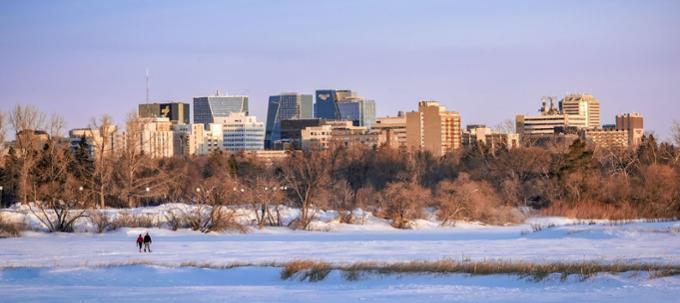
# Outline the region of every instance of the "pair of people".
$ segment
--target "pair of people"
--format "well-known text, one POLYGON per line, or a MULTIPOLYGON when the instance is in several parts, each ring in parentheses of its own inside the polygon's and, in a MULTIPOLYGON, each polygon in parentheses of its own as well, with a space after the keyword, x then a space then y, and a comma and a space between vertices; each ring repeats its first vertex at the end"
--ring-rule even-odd
POLYGON ((142 246, 144 251, 145 252, 149 252, 150 254, 151 250, 150 245, 152 241, 150 236, 148 232, 143 237, 140 233, 136 241, 136 242, 139 248, 139 251, 141 254, 142 250, 142 246))

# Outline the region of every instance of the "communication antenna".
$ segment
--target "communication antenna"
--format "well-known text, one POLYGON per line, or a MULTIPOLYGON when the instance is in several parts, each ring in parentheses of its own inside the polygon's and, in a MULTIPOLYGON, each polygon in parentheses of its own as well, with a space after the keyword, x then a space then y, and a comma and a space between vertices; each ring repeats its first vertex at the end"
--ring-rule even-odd
POLYGON ((149 69, 147 68, 145 69, 146 83, 146 103, 149 103, 149 69))

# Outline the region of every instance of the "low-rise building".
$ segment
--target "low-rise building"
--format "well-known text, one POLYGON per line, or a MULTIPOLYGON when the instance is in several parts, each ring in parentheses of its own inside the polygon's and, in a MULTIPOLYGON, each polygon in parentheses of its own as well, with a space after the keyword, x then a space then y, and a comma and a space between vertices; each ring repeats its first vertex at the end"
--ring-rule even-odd
POLYGON ((385 145, 403 152, 408 152, 406 123, 406 117, 403 112, 399 112, 396 117, 383 117, 377 118, 375 124, 373 124, 372 128, 383 132, 385 137, 385 145))
POLYGON ((468 125, 462 136, 462 145, 471 145, 475 144, 486 145, 493 147, 498 147, 503 146, 507 148, 515 148, 519 146, 519 134, 515 133, 504 133, 496 132, 484 125, 468 125))
POLYGON ((83 128, 71 129, 69 132, 70 149, 74 152, 80 147, 82 142, 85 147, 90 158, 94 159, 100 155, 98 153, 102 152, 106 155, 112 155, 115 150, 120 146, 120 137, 116 135, 117 128, 113 124, 105 130, 104 129, 83 128), (103 130, 106 133, 102 133, 103 130))
POLYGON ((301 143, 303 149, 319 150, 326 149, 337 146, 351 147, 360 146, 375 148, 385 143, 385 132, 378 130, 370 130, 366 127, 360 126, 354 126, 352 121, 336 120, 334 121, 325 121, 323 125, 307 127, 301 131, 301 143))

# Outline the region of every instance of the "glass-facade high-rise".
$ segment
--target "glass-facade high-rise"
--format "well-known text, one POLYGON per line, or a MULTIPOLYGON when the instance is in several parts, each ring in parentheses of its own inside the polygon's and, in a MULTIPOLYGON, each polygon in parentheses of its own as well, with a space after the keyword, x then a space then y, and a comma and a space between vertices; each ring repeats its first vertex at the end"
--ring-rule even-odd
POLYGON ((194 123, 198 124, 199 123, 203 124, 207 128, 209 123, 213 123, 216 118, 221 118, 228 117, 230 113, 238 113, 240 112, 248 114, 248 96, 223 96, 215 95, 217 96, 196 97, 193 99, 194 105, 194 123))
POLYGON ((339 114, 339 110, 337 105, 338 97, 338 91, 334 90, 316 90, 316 102, 314 105, 314 117, 319 118, 333 120, 340 118, 339 114))
POLYGON ((357 99, 347 99, 337 102, 337 104, 340 114, 340 119, 352 121, 354 126, 365 126, 369 128, 375 123, 376 116, 375 115, 375 100, 357 99))
POLYGON ((269 97, 268 109, 266 125, 265 144, 265 148, 271 148, 275 141, 280 139, 281 128, 280 124, 282 120, 299 119, 308 119, 313 118, 313 110, 312 97, 313 96, 295 93, 285 93, 269 97))

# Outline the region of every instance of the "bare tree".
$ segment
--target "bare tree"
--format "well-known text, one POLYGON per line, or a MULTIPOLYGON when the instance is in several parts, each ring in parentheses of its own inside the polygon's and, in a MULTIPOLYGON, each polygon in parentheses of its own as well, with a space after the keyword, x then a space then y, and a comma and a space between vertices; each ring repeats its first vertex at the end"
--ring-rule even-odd
POLYGON ((409 228, 413 220, 422 217, 423 209, 429 201, 430 197, 430 191, 422 187, 413 181, 409 182, 395 182, 389 183, 383 191, 383 209, 386 217, 392 220, 392 225, 397 228, 409 228))
POLYGON ((214 231, 222 231, 228 229, 235 229, 241 232, 247 232, 246 228, 238 223, 238 215, 235 209, 228 207, 235 204, 242 192, 234 180, 227 180, 217 177, 213 177, 204 181, 201 186, 196 188, 194 202, 195 207, 191 216, 190 223, 192 229, 206 233, 214 231))
POLYGON ((356 207, 357 201, 357 194, 345 180, 336 181, 331 190, 331 207, 339 212, 339 218, 341 223, 354 223, 353 211, 356 207))
MULTIPOLYGON (((72 165, 73 161, 69 146, 58 141, 58 136, 52 136, 37 157, 36 165, 32 169, 32 180, 35 185, 34 196, 34 202, 29 204, 30 211, 52 232, 72 232, 75 221, 86 216, 90 203, 84 198, 83 187, 77 180, 72 171, 72 165)), ((64 121, 58 118, 53 118, 50 124, 50 132, 55 135, 59 133, 64 121)))
POLYGON ((0 154, 2 154, 1 152, 3 151, 4 147, 5 138, 6 132, 6 118, 4 112, 0 111, 0 154))
POLYGON ((111 191, 113 179, 113 171, 115 146, 116 126, 114 125, 110 116, 104 115, 99 120, 93 119, 90 126, 90 131, 95 138, 92 143, 94 151, 94 169, 90 179, 90 186, 97 197, 98 201, 98 207, 105 208, 106 194, 111 191))
POLYGON ((123 135, 123 142, 120 149, 116 149, 117 153, 117 158, 114 167, 114 173, 113 177, 117 184, 115 187, 118 197, 126 203, 129 208, 138 206, 140 198, 148 198, 158 194, 163 191, 164 187, 172 182, 174 176, 168 176, 158 167, 158 163, 143 153, 143 147, 145 143, 143 132, 143 123, 134 112, 128 116, 126 123, 126 131, 123 135))
POLYGON ((37 154, 41 147, 39 144, 42 140, 37 132, 45 128, 45 115, 35 107, 30 105, 16 105, 9 115, 9 123, 16 135, 15 142, 15 149, 19 162, 18 198, 25 204, 28 200, 31 189, 30 176, 30 172, 35 164, 37 158, 37 154))
MULTIPOLYGON (((266 225, 280 225, 280 217, 277 212, 276 218, 272 213, 271 208, 272 203, 276 207, 284 200, 286 187, 283 186, 279 180, 267 175, 257 176, 254 181, 248 182, 247 189, 244 189, 246 198, 251 205, 252 210, 255 215, 258 228, 262 229, 266 225)), ((237 188, 233 189, 240 191, 241 189, 237 188)))
POLYGON ((317 207, 325 204, 327 198, 326 191, 329 181, 328 171, 330 166, 329 156, 329 152, 315 152, 313 153, 299 153, 293 154, 281 165, 282 177, 286 185, 292 192, 294 205, 300 209, 300 215, 298 219, 293 222, 292 227, 297 228, 307 229, 315 214, 317 207))

